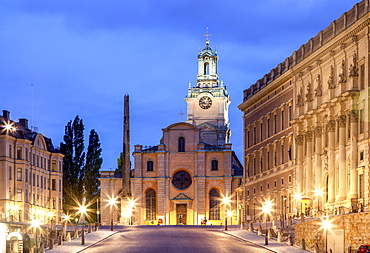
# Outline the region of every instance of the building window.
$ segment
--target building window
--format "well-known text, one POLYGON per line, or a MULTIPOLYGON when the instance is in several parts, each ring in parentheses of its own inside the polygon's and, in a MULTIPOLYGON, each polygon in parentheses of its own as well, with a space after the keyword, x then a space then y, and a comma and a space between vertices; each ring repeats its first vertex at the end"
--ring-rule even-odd
POLYGON ((17 168, 17 181, 22 181, 22 168, 17 168))
POLYGON ((209 220, 220 220, 220 195, 219 191, 215 188, 213 188, 210 192, 209 197, 210 195, 210 213, 209 220))
POLYGON ((156 220, 156 194, 154 190, 152 189, 148 189, 146 193, 146 220, 156 220))
POLYGON ((218 160, 212 160, 211 163, 211 170, 213 171, 217 171, 218 169, 218 160))
POLYGON ((271 169, 270 168, 270 152, 267 152, 267 170, 271 169))
POLYGON ((284 130, 284 126, 285 128, 284 123, 284 110, 282 110, 281 113, 281 130, 284 130))
POLYGON ((281 178, 281 184, 283 187, 284 183, 284 178, 281 178))
POLYGON ((153 161, 147 161, 147 171, 153 171, 154 170, 153 165, 153 161))
POLYGON ((292 106, 289 106, 289 125, 290 127, 293 116, 293 111, 292 106))
POLYGON ((39 175, 37 175, 37 187, 39 187, 39 175))
POLYGON ((362 110, 359 110, 359 122, 360 120, 359 125, 359 132, 360 134, 364 132, 364 119, 365 121, 364 116, 364 109, 360 109, 362 110))
POLYGON ((22 189, 17 189, 17 201, 22 201, 22 189))
POLYGON ((46 189, 46 177, 44 177, 44 189, 46 189))
POLYGON ((275 135, 277 132, 277 116, 275 113, 274 118, 274 122, 273 120, 274 128, 273 126, 274 132, 275 135))
POLYGON ((43 176, 41 176, 40 179, 40 187, 43 188, 43 176))
POLYGON ((21 147, 17 147, 17 159, 22 159, 22 148, 21 147))
POLYGON ((57 171, 56 165, 56 161, 54 159, 52 162, 52 171, 55 172, 57 171))
POLYGON ((361 162, 362 161, 364 160, 364 153, 362 150, 360 153, 360 158, 359 156, 361 162))
POLYGON ((260 186, 260 192, 264 191, 263 190, 263 186, 261 184, 260 186))
POLYGON ((52 198, 52 208, 55 209, 56 209, 56 198, 52 198))
POLYGON ((267 137, 270 137, 270 119, 267 119, 267 137))
POLYGON ((292 181, 292 177, 293 176, 289 175, 288 180, 289 183, 293 182, 292 181))
POLYGON ((36 175, 34 173, 33 176, 33 181, 32 179, 33 183, 33 186, 35 186, 36 179, 36 175))
POLYGON ((246 144, 247 142, 247 148, 251 147, 250 146, 250 132, 248 129, 247 134, 247 139, 246 144))
POLYGON ((365 87, 365 71, 364 64, 361 64, 360 67, 359 75, 360 83, 360 90, 363 90, 365 87))
POLYGON ((257 138, 256 127, 254 127, 253 130, 253 144, 254 146, 257 142, 257 138))
POLYGON ((12 147, 13 146, 9 145, 9 158, 12 158, 12 147))
POLYGON ((261 121, 260 126, 260 140, 262 143, 263 139, 263 124, 261 121))
POLYGON ((28 150, 29 149, 25 148, 25 160, 28 161, 28 150))
POLYGON ((180 137, 178 140, 178 152, 185 152, 185 141, 184 137, 180 137))
POLYGON ((277 186, 277 181, 275 179, 274 184, 274 188, 278 187, 277 186))
POLYGON ((29 202, 28 191, 29 190, 25 190, 25 193, 24 198, 26 203, 28 203, 29 202))
POLYGON ((284 153, 285 153, 284 149, 284 145, 281 145, 281 164, 284 164, 284 153))
POLYGON ((25 182, 28 182, 28 169, 25 169, 25 182))
POLYGON ((56 179, 52 179, 52 190, 55 191, 56 191, 56 179))
POLYGON ((61 187, 62 188, 61 186, 62 184, 61 185, 61 180, 59 180, 59 191, 62 191, 61 187))
POLYGON ((12 168, 13 167, 9 166, 9 180, 12 180, 12 168))

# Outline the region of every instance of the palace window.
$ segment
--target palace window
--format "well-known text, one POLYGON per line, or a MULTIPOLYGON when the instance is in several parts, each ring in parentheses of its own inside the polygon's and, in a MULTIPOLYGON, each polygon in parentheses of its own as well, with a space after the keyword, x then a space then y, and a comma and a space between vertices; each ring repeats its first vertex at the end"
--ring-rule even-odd
POLYGON ((154 190, 152 189, 148 189, 146 193, 146 220, 156 220, 156 194, 154 190))
POLYGON ((267 137, 270 137, 270 119, 267 119, 267 137))
POLYGON ((12 180, 12 168, 13 167, 9 166, 9 180, 12 180))
POLYGON ((281 130, 284 130, 284 126, 285 128, 284 123, 284 110, 282 110, 281 113, 281 130))
POLYGON ((178 152, 185 152, 185 139, 184 137, 180 137, 178 140, 178 152))
POLYGON ((260 126, 260 140, 262 143, 263 139, 263 124, 261 121, 260 126))
POLYGON ((147 161, 147 171, 153 171, 154 170, 153 161, 147 161))
POLYGON ((284 153, 285 153, 284 149, 284 145, 281 145, 281 164, 284 164, 284 153))
POLYGON ((210 213, 209 220, 220 220, 220 195, 219 191, 215 188, 213 188, 210 192, 209 197, 210 195, 210 213))
POLYGON ((22 159, 22 148, 21 147, 17 147, 17 159, 22 159))
POLYGON ((363 90, 365 87, 365 71, 364 64, 361 64, 360 67, 359 75, 360 83, 360 90, 363 90))
POLYGON ((211 163, 211 170, 213 171, 217 171, 218 169, 218 160, 212 160, 211 163))
POLYGON ((56 191, 56 179, 52 179, 52 190, 55 191, 56 191))
POLYGON ((293 118, 293 111, 292 106, 289 106, 289 127, 291 124, 291 122, 290 122, 293 118))

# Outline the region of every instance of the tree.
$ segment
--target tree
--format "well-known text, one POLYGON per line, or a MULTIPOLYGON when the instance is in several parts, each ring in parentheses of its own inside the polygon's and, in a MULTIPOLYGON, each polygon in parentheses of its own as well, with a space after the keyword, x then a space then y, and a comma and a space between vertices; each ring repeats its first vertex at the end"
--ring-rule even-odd
MULTIPOLYGON (((102 150, 100 146, 99 136, 93 128, 90 132, 88 148, 86 158, 86 162, 84 170, 84 176, 83 181, 86 203, 95 203, 91 206, 92 210, 97 208, 96 204, 96 200, 99 196, 100 181, 98 179, 100 175, 99 171, 101 167, 103 159, 101 158, 101 154, 102 150)), ((94 217, 90 217, 94 220, 96 220, 94 215, 94 217)), ((92 215, 97 214, 94 211, 92 215)))
POLYGON ((63 202, 63 208, 65 213, 72 213, 76 212, 75 207, 79 206, 77 202, 82 203, 83 199, 83 186, 81 183, 81 181, 84 176, 83 170, 85 157, 84 146, 84 127, 82 119, 77 115, 72 123, 70 120, 65 128, 64 143, 62 142, 60 146, 61 148, 61 152, 65 155, 63 159, 63 189, 64 193, 63 202))
POLYGON ((119 158, 117 158, 117 168, 116 168, 114 173, 115 177, 122 177, 122 164, 123 158, 123 154, 121 151, 119 158))

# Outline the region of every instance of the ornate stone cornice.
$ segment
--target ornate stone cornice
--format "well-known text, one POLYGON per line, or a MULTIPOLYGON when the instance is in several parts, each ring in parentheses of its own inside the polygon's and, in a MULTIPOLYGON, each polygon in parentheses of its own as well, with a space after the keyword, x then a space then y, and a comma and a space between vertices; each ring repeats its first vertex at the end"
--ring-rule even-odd
POLYGON ((308 142, 312 142, 313 136, 313 132, 311 131, 306 131, 305 135, 306 133, 306 139, 308 142))
POLYGON ((322 127, 321 126, 317 126, 314 128, 315 136, 317 137, 321 137, 322 133, 322 127))

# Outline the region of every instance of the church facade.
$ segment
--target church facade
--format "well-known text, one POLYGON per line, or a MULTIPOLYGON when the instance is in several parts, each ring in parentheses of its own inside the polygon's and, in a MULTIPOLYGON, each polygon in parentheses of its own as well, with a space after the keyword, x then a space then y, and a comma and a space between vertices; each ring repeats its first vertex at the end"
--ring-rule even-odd
MULTIPOLYGON (((146 149, 141 145, 134 145, 134 169, 130 180, 132 197, 136 201, 130 219, 131 224, 144 225, 156 224, 171 225, 199 225, 204 224, 215 225, 224 223, 228 211, 228 222, 235 224, 240 214, 235 209, 236 204, 232 202, 224 203, 224 198, 232 199, 234 190, 241 185, 243 169, 229 142, 230 134, 228 112, 230 98, 225 86, 220 83, 217 72, 218 55, 216 51, 212 50, 207 38, 205 48, 198 53, 198 67, 197 84, 193 87, 189 86, 185 100, 187 104, 187 122, 179 122, 162 129, 163 135, 158 145, 146 149)), ((102 197, 101 220, 103 224, 108 224, 112 218, 115 223, 125 223, 125 219, 120 218, 124 213, 120 204, 115 211, 110 212, 110 207, 106 204, 111 196, 118 196, 122 186, 119 178, 114 178, 113 173, 103 172, 100 179, 102 197)))

